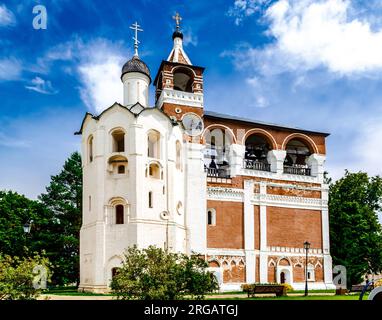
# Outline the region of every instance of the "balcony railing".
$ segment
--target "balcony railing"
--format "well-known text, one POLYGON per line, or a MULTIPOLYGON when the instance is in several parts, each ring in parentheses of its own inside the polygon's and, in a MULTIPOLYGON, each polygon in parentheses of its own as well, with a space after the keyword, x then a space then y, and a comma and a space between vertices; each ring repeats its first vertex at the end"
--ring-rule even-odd
POLYGON ((230 175, 228 170, 221 168, 220 169, 216 168, 206 168, 207 176, 208 177, 226 178, 230 178, 230 175))
POLYGON ((310 176, 311 174, 311 168, 310 168, 307 166, 299 166, 295 165, 293 166, 288 166, 284 165, 284 173, 299 175, 310 176))
POLYGON ((261 162, 254 160, 248 159, 244 159, 244 168, 247 169, 257 170, 262 171, 266 171, 270 172, 271 168, 270 164, 269 164, 265 162, 261 162))

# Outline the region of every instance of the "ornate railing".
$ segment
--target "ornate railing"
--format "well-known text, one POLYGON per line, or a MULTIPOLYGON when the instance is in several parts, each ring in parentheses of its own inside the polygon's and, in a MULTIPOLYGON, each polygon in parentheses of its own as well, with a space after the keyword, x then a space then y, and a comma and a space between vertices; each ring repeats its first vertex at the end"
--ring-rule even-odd
POLYGON ((228 178, 230 178, 230 176, 229 171, 225 169, 211 168, 206 168, 207 176, 208 177, 228 178))
POLYGON ((269 172, 271 169, 271 165, 265 162, 261 162, 254 160, 248 159, 244 159, 244 165, 243 165, 245 169, 250 169, 254 170, 267 171, 269 172))
POLYGON ((288 166, 284 165, 284 173, 299 175, 310 176, 311 174, 311 168, 310 168, 307 166, 288 166))

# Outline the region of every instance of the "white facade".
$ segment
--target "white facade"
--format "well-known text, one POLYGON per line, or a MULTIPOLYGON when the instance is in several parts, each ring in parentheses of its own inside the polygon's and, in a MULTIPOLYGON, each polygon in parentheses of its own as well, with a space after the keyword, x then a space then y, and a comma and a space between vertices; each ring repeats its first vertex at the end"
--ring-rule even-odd
POLYGON ((181 129, 177 125, 173 125, 169 118, 156 108, 144 109, 138 116, 121 105, 115 104, 104 112, 98 119, 87 116, 83 125, 82 138, 83 170, 83 201, 84 205, 80 247, 81 279, 81 288, 103 291, 110 282, 112 269, 120 265, 123 253, 128 246, 146 247, 152 244, 165 249, 167 239, 169 250, 186 252, 186 229, 185 204, 194 202, 186 200, 184 190, 186 169, 183 162, 181 168, 176 168, 176 147, 177 143, 185 150, 181 129), (148 137, 151 131, 159 134, 159 150, 156 158, 148 157, 148 137), (113 134, 116 130, 124 133, 124 152, 113 152, 113 134), (123 223, 116 224, 116 205, 123 205, 124 209, 123 223), (154 169, 159 168, 158 177, 150 176, 150 165, 154 165, 154 169), (89 140, 92 136, 93 156, 90 160, 89 140), (125 165, 125 173, 118 173, 118 163, 125 165), (149 207, 149 191, 151 194, 152 208, 149 207), (119 161, 128 160, 125 162, 112 162, 114 158, 119 161))
MULTIPOLYGON (((323 180, 325 156, 319 153, 312 139, 313 150, 306 163, 309 167, 310 175, 298 175, 285 172, 285 167, 287 136, 281 146, 274 142, 274 146, 266 155, 269 170, 257 170, 243 166, 246 150, 246 138, 254 131, 264 134, 265 130, 259 128, 243 131, 241 144, 237 133, 237 138, 225 141, 223 160, 229 163, 229 177, 219 177, 217 169, 209 166, 213 160, 206 161, 206 144, 200 139, 187 136, 181 122, 184 109, 203 116, 203 84, 201 67, 195 67, 197 74, 183 49, 181 36, 174 37, 174 47, 168 59, 172 68, 160 70, 155 84, 159 90, 155 107, 149 107, 149 96, 150 74, 145 64, 136 57, 135 64, 127 62, 128 67, 122 77, 124 96, 123 105, 116 103, 97 116, 87 114, 82 124, 83 208, 83 220, 80 235, 80 290, 96 292, 108 291, 114 268, 120 267, 125 249, 134 245, 143 248, 153 245, 175 252, 204 255, 210 262, 217 262, 220 267, 211 267, 221 284, 221 290, 240 289, 240 282, 224 281, 224 262, 245 268, 243 277, 247 283, 268 282, 268 269, 271 257, 277 256, 278 260, 273 262, 278 283, 282 272, 285 280, 299 290, 304 284, 294 281, 292 260, 305 255, 301 248, 271 247, 267 235, 267 208, 271 207, 315 210, 321 213, 322 250, 312 249, 311 256, 322 260, 323 281, 310 283, 310 288, 332 288, 332 262, 330 257, 327 188, 323 180), (207 216, 207 201, 243 203, 243 245, 240 249, 208 247, 207 216), (267 194, 267 187, 320 192, 320 198, 267 194), (243 180, 243 185, 221 187, 235 177, 243 180), (260 247, 255 246, 255 228, 259 228, 260 247), (287 266, 277 264, 284 257, 292 262, 287 266), (255 221, 255 206, 259 206, 259 222, 255 221), (187 63, 178 62, 183 57, 187 63), (205 174, 211 168, 212 175, 205 174), (176 80, 178 90, 174 89, 176 80)), ((234 136, 232 130, 225 127, 234 136)))

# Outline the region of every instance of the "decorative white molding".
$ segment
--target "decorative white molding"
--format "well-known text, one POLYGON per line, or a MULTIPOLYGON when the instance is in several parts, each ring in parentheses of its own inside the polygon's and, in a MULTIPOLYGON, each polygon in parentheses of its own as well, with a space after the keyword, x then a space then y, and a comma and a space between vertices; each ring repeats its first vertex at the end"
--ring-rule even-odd
MULTIPOLYGON (((305 254, 305 249, 303 248, 282 247, 274 246, 268 246, 267 249, 268 252, 273 252, 285 254, 285 253, 300 254, 305 254)), ((309 250, 309 254, 318 255, 322 255, 322 251, 323 250, 314 248, 309 250)))
POLYGON ((162 91, 160 96, 157 102, 157 107, 161 108, 164 102, 165 103, 169 103, 188 106, 197 107, 203 108, 204 102, 203 94, 199 93, 192 93, 180 91, 177 90, 164 88, 162 91))
POLYGON ((207 187, 207 199, 210 200, 229 201, 240 202, 244 202, 244 190, 242 189, 229 188, 215 187, 207 187))
MULTIPOLYGON (((252 194, 251 200, 251 204, 255 205, 272 206, 292 208, 306 209, 317 210, 327 210, 328 202, 325 200, 318 198, 297 197, 280 195, 264 194, 255 193, 257 194, 252 194)), ((217 187, 207 187, 207 200, 225 201, 240 202, 244 202, 244 189, 217 187)))
POLYGON ((245 256, 245 250, 241 249, 237 249, 219 248, 218 249, 212 248, 207 248, 207 255, 212 256, 222 255, 223 256, 245 256))
MULTIPOLYGON (((289 189, 299 190, 310 191, 321 191, 323 192, 327 190, 327 188, 320 187, 306 186, 287 183, 283 183, 267 182, 267 186, 274 187, 279 187, 289 189)), ((260 182, 255 182, 255 184, 260 184, 260 182)))
POLYGON ((264 178, 279 180, 286 181, 300 182, 315 183, 322 183, 318 177, 299 175, 294 175, 292 174, 271 172, 256 170, 242 168, 239 174, 239 175, 246 176, 250 176, 264 178))
POLYGON ((162 221, 151 219, 143 219, 131 218, 129 221, 129 223, 134 224, 149 224, 166 226, 166 225, 170 226, 174 226, 183 230, 187 229, 185 227, 185 226, 175 222, 176 221, 170 221, 162 220, 162 221))
POLYGON ((298 197, 278 195, 265 194, 254 194, 252 200, 252 204, 261 205, 282 207, 293 208, 305 209, 318 210, 322 210, 327 207, 327 201, 319 198, 314 198, 298 197))

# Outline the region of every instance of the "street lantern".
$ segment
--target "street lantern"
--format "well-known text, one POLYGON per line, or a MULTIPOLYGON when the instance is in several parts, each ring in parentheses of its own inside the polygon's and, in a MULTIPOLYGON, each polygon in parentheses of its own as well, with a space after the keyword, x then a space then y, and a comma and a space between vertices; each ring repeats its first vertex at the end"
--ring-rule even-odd
POLYGON ((306 252, 305 269, 305 296, 308 296, 308 270, 307 272, 308 264, 308 253, 311 244, 307 241, 305 241, 304 244, 304 248, 306 252))
POLYGON ((32 219, 30 222, 26 222, 23 227, 24 232, 25 234, 29 234, 30 233, 33 221, 32 219))

